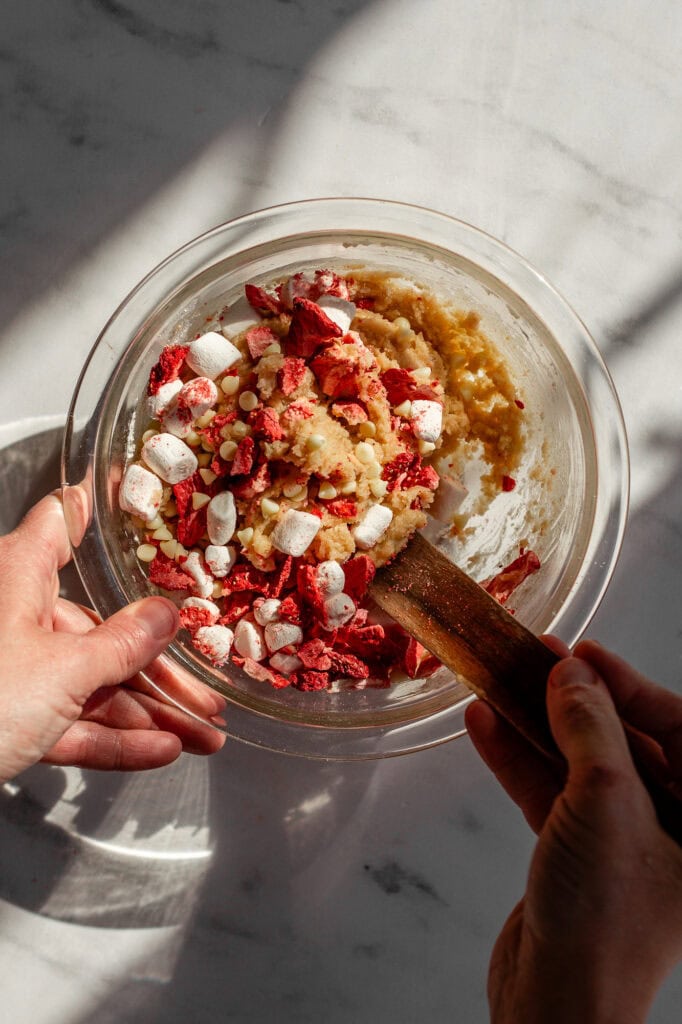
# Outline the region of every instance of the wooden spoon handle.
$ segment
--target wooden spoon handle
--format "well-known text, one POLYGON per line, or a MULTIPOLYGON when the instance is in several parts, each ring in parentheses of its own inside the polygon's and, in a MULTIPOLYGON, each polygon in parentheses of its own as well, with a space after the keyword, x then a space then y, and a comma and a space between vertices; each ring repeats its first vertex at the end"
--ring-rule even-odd
MULTIPOLYGON (((558 657, 466 574, 418 533, 406 548, 378 572, 370 588, 373 599, 428 650, 453 671, 480 697, 486 700, 538 750, 554 764, 561 776, 565 775, 566 765, 551 734, 546 709, 546 685, 549 672, 558 661, 558 657)), ((649 793, 663 828, 682 846, 682 804, 669 790, 646 754, 646 748, 635 729, 623 722, 634 763, 649 793)))

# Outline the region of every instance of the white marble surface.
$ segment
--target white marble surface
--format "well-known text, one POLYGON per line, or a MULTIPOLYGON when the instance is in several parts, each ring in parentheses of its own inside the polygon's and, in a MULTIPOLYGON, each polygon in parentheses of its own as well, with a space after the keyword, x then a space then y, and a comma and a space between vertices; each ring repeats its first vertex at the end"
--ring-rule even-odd
MULTIPOLYGON (((19 440, 62 421, 80 365, 104 322, 133 284, 176 246, 224 219, 276 202, 333 194, 387 197, 435 207, 486 229, 520 251, 557 285, 592 330, 610 367, 622 400, 632 449, 633 501, 622 559, 590 632, 669 686, 681 688, 682 460, 682 72, 679 59, 682 8, 671 0, 500 4, 454 0, 199 0, 162 4, 147 0, 36 0, 2 7, 0 22, 2 176, 0 234, 4 255, 0 291, 0 467, 18 466, 22 483, 3 495, 4 515, 52 482, 55 431, 23 444, 19 440)), ((151 778, 77 778, 39 767, 0 798, 0 1018, 17 1024, 211 1021, 406 1024, 419 1020, 476 1022, 486 1020, 485 977, 491 942, 522 889, 533 838, 464 739, 440 749, 384 763, 345 766, 298 762, 233 744, 209 764, 187 758, 151 778), (168 805, 176 807, 175 829, 163 828, 168 805)), ((669 978, 650 1017, 657 1024, 680 1019, 682 972, 669 978)))

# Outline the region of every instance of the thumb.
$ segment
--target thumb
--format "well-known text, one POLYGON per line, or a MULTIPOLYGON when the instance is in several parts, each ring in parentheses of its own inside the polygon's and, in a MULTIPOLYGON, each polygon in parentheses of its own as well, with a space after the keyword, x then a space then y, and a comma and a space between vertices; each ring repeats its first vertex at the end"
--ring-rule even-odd
POLYGON ((159 597, 149 597, 127 606, 93 629, 73 639, 75 648, 72 664, 72 679, 79 695, 86 698, 99 687, 119 684, 130 678, 145 667, 164 650, 177 631, 179 624, 178 612, 170 600, 159 597))
POLYGON ((580 791, 585 796, 599 798, 606 789, 611 790, 619 783, 631 784, 637 777, 627 744, 625 733, 607 688, 592 666, 578 658, 570 657, 559 662, 550 673, 547 691, 547 708, 550 725, 557 744, 568 763, 567 793, 580 791))

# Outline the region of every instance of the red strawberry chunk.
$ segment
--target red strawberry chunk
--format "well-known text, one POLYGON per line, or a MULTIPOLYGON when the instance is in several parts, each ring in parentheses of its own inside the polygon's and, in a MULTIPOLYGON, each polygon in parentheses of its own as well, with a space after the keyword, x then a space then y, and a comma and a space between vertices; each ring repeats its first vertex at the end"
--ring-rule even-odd
POLYGON ((298 593, 294 592, 288 594, 282 601, 279 610, 280 618, 297 625, 302 625, 302 599, 298 593))
POLYGON ((234 422, 237 418, 237 411, 233 410, 224 414, 217 414, 207 426, 196 430, 200 437, 215 449, 219 449, 224 440, 221 431, 224 427, 234 422))
POLYGON ((357 503, 349 499, 334 499, 325 504, 325 506, 328 512, 333 515, 343 519, 351 519, 355 517, 357 513, 357 503))
POLYGON ((247 436, 240 441, 231 466, 230 475, 234 476, 241 475, 248 475, 252 470, 254 459, 255 443, 253 437, 247 436))
POLYGON ((532 550, 522 551, 519 556, 492 578, 481 584, 485 590, 501 604, 505 603, 517 587, 530 575, 540 569, 541 564, 537 555, 532 550))
POLYGON ((267 489, 271 483, 271 478, 269 466, 267 462, 263 461, 251 475, 239 483, 234 485, 230 488, 235 498, 250 500, 267 489))
POLYGON ((292 403, 282 412, 281 420, 288 428, 298 421, 311 418, 314 414, 314 410, 311 404, 303 399, 292 403))
POLYGON ((427 653, 425 648, 418 641, 411 637, 407 645, 404 662, 405 670, 410 678, 416 678, 418 673, 419 667, 422 660, 427 653))
POLYGON ((302 384, 305 374, 306 364, 304 359, 293 357, 286 357, 277 375, 278 385, 283 394, 287 396, 291 394, 302 384))
POLYGON ((158 361, 152 369, 150 373, 147 391, 149 396, 155 395, 163 385, 177 379, 180 374, 184 361, 189 350, 189 346, 176 346, 170 345, 165 347, 161 353, 158 361))
POLYGON ((335 352, 318 354, 311 362, 310 366, 318 381, 320 388, 324 394, 335 399, 354 398, 358 396, 358 387, 357 378, 360 368, 349 359, 335 352))
POLYGON ((270 583, 269 574, 246 562, 239 562, 232 570, 223 583, 225 593, 230 594, 242 591, 254 591, 264 596, 268 595, 270 583))
POLYGON ((272 344, 278 342, 278 336, 266 324, 249 329, 245 336, 246 343, 252 360, 256 360, 260 358, 268 347, 272 344))
POLYGON ((268 597, 273 598, 279 598, 281 593, 286 588, 290 581, 294 562, 292 557, 288 556, 274 573, 270 573, 271 578, 268 591, 268 597))
POLYGON ((372 310, 374 308, 376 300, 372 297, 363 297, 355 299, 355 304, 357 308, 362 309, 372 310))
POLYGON ((281 303, 279 299, 269 293, 265 289, 249 284, 245 284, 245 294, 247 300, 254 310, 264 315, 276 315, 283 311, 281 303))
POLYGON ((298 647, 296 653, 302 662, 305 668, 326 672, 331 668, 332 660, 325 644, 324 640, 318 638, 309 640, 298 647))
POLYGON ((414 463, 415 459, 414 453, 405 451, 399 454, 392 460, 384 465, 382 471, 382 479, 387 482, 389 492, 402 489, 405 478, 414 463))
POLYGON ((319 586, 315 567, 310 565, 300 565, 297 572, 297 590, 303 601, 310 609, 315 617, 325 624, 327 619, 324 596, 319 586))
POLYGON ((352 654, 344 653, 334 650, 330 652, 331 665, 332 669, 335 674, 357 679, 365 678, 371 675, 371 671, 368 665, 363 661, 352 654))
MULTIPOLYGON (((291 681, 273 670, 249 658, 244 658, 242 664, 243 670, 251 677, 259 681, 266 682, 278 689, 288 687, 291 681)), ((233 661, 238 664, 237 658, 233 657, 233 661)))
POLYGON ((419 385, 408 370, 401 368, 392 368, 381 373, 380 378, 387 392, 389 402, 393 405, 400 405, 406 400, 412 400, 421 399, 433 401, 440 401, 434 389, 433 382, 429 384, 419 385))
POLYGON ((368 414, 364 406, 357 402, 343 400, 333 404, 331 408, 331 413, 339 418, 343 419, 350 425, 357 425, 368 420, 368 414))
POLYGON ((440 668, 442 667, 442 663, 434 655, 428 655, 421 663, 419 667, 419 673, 422 678, 427 678, 440 668))
POLYGON ((201 508, 190 512, 185 516, 179 519, 177 523, 177 538, 184 547, 190 548, 196 545, 206 531, 207 525, 207 518, 206 507, 201 508))
POLYGON ((253 599, 253 593, 241 592, 236 592, 225 597, 222 604, 223 614, 219 620, 219 624, 228 626, 232 626, 251 610, 253 599))
POLYGON ((192 494, 203 486, 203 481, 197 471, 190 477, 174 485, 172 489, 179 516, 182 518, 186 516, 191 508, 191 500, 192 494))
POLYGON ((311 300, 318 300, 323 294, 333 295, 347 300, 349 296, 348 282, 333 271, 322 269, 316 271, 312 279, 304 272, 300 272, 290 277, 282 291, 282 297, 285 302, 292 303, 295 298, 305 298, 311 300))
POLYGON ((348 594, 356 603, 360 603, 366 594, 369 586, 376 572, 376 568, 370 557, 366 555, 358 555, 343 564, 345 577, 344 592, 348 594))
POLYGON ((252 411, 248 417, 248 422, 252 429, 255 436, 263 439, 268 442, 273 442, 282 440, 285 435, 283 430, 280 424, 278 416, 274 409, 270 408, 260 408, 252 411))
POLYGON ((438 488, 440 479, 437 473, 433 467, 422 465, 420 456, 417 456, 415 462, 410 470, 405 476, 402 485, 404 489, 414 486, 418 486, 425 487, 434 491, 438 488))
POLYGON ((150 564, 149 578, 154 585, 170 591, 190 591, 194 586, 194 581, 192 577, 181 569, 177 563, 158 551, 156 557, 150 564))
POLYGON ((516 487, 516 483, 515 479, 505 474, 502 478, 502 490, 506 492, 510 492, 516 487))
POLYGON ((298 689, 304 691, 319 691, 327 689, 329 684, 329 673, 317 671, 299 671, 293 678, 293 685, 298 689))
POLYGON ((310 358, 322 344, 342 335, 342 329, 325 314, 323 310, 309 299, 296 297, 293 302, 293 314, 289 332, 286 338, 286 350, 288 354, 306 359, 310 358))

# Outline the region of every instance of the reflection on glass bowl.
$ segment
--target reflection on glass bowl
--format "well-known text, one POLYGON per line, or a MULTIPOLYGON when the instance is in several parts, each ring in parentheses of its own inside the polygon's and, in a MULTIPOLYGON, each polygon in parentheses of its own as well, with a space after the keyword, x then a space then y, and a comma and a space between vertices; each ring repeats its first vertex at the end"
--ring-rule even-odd
MULTIPOLYGON (((328 267, 340 271, 354 264, 396 272, 426 287, 453 306, 479 312, 483 330, 501 352, 526 403, 527 446, 513 499, 495 500, 484 515, 475 518, 466 538, 441 537, 433 524, 426 527, 430 537, 475 578, 484 579, 517 554, 520 542, 531 546, 541 557, 542 570, 523 585, 514 598, 514 614, 535 632, 552 630, 572 645, 590 621, 612 573, 625 524, 628 480, 626 441, 619 405, 604 363, 584 326, 544 278, 504 245, 472 227, 435 212, 385 201, 333 199, 292 204, 254 213, 214 229, 175 253, 142 281, 117 310, 98 339, 78 383, 67 425, 62 474, 76 563, 94 607, 104 616, 151 591, 136 557, 134 532, 116 503, 121 474, 146 426, 145 391, 149 372, 164 344, 193 337, 216 310, 240 297, 245 282, 263 282, 301 270, 328 267), (87 512, 85 533, 77 526, 84 495, 87 512)), ((228 697, 228 733, 247 742, 295 754, 328 758, 366 758, 388 756, 436 744, 463 733, 463 709, 470 696, 464 683, 443 668, 427 679, 409 680, 386 689, 308 694, 290 688, 276 691, 230 666, 229 675, 208 663, 180 634, 151 683, 190 713, 203 717, 207 685, 228 697)))

